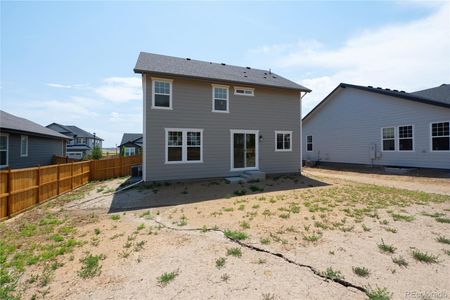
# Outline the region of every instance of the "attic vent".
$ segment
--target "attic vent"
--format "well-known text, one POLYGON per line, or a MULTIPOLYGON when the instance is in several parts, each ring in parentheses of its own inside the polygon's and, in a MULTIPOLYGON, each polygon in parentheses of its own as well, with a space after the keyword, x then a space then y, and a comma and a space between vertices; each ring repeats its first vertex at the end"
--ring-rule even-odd
POLYGON ((387 88, 385 90, 391 91, 391 89, 387 88))
POLYGON ((369 86, 367 87, 372 88, 374 87, 369 85, 369 86))
POLYGON ((227 65, 225 63, 221 63, 222 67, 223 66, 227 65))
POLYGON ((251 68, 247 66, 246 69, 251 69, 251 68))
POLYGON ((399 92, 403 93, 407 93, 403 90, 399 92))
POLYGON ((272 76, 273 79, 274 77, 274 79, 278 77, 274 76, 272 76))
POLYGON ((186 58, 186 60, 190 61, 192 59, 190 58, 186 58))
POLYGON ((249 77, 246 75, 244 75, 244 77, 249 77))
POLYGON ((267 72, 263 73, 266 75, 267 75, 267 72))
POLYGON ((399 91, 395 89, 392 91, 398 92, 399 92, 399 91))
POLYGON ((377 87, 377 89, 383 89, 381 87, 377 87))
POLYGON ((264 76, 265 79, 267 79, 267 76, 264 76))

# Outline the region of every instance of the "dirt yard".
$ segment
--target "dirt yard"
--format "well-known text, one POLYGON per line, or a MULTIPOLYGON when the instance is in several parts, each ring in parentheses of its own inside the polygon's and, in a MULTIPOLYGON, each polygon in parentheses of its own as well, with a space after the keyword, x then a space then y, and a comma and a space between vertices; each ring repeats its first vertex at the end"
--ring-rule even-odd
POLYGON ((403 183, 411 183, 406 177, 364 174, 353 176, 325 170, 308 169, 303 176, 271 178, 263 182, 233 185, 219 180, 198 182, 143 185, 118 193, 111 194, 126 178, 88 184, 80 189, 0 224, 0 299, 158 299, 450 299, 450 196, 446 194, 450 179, 414 178, 416 187, 436 194, 409 190, 403 183))

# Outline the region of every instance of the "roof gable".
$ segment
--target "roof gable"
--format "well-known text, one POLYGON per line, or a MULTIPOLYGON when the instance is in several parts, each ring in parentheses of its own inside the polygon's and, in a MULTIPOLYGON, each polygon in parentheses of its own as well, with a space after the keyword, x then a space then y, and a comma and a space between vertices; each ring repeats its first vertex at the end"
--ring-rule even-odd
POLYGON ((305 87, 269 71, 265 70, 255 69, 248 67, 241 67, 229 65, 222 63, 215 63, 184 58, 175 57, 156 54, 151 53, 141 52, 138 58, 134 71, 137 73, 152 73, 181 76, 232 82, 267 86, 292 89, 301 91, 310 92, 311 90, 305 87))
POLYGON ((129 142, 134 143, 138 143, 136 144, 142 143, 143 134, 141 133, 124 133, 122 138, 120 146, 129 142))

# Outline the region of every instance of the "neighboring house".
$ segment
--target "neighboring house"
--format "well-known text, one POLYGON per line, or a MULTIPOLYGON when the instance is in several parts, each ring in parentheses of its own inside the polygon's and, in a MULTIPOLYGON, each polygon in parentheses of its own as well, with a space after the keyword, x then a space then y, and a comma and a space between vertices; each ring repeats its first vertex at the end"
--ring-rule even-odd
POLYGON ((86 155, 90 155, 95 144, 102 148, 102 143, 103 139, 88 132, 76 126, 70 125, 62 125, 57 123, 54 123, 47 125, 47 128, 54 130, 73 139, 67 144, 67 156, 70 158, 79 159, 83 159, 86 155))
POLYGON ((267 70, 262 70, 194 60, 147 53, 140 53, 134 72, 142 74, 144 107, 143 134, 143 179, 147 181, 234 176, 252 170, 258 170, 267 173, 286 173, 299 172, 301 168, 301 97, 311 90, 267 70))
POLYGON ((303 119, 303 159, 312 161, 372 165, 450 169, 450 136, 449 132, 450 112, 450 85, 446 84, 426 90, 409 93, 401 91, 361 86, 342 83, 308 114, 303 119))
POLYGON ((54 155, 65 156, 66 143, 70 138, 55 131, 28 120, 8 113, 0 110, 0 168, 18 168, 33 167, 41 165, 48 165, 52 163, 52 159, 54 155))
POLYGON ((121 143, 118 147, 119 147, 121 155, 126 156, 130 156, 140 154, 142 151, 143 134, 141 133, 124 133, 122 138, 121 143))

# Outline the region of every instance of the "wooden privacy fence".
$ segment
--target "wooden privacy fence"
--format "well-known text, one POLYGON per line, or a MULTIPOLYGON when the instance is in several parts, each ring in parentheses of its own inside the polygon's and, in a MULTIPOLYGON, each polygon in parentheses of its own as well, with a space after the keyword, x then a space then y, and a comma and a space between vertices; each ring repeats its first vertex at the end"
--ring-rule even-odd
POLYGON ((129 175, 131 174, 131 167, 142 164, 142 155, 137 156, 119 157, 110 159, 85 161, 46 166, 31 168, 8 170, 0 171, 0 219, 12 216, 17 214, 32 206, 42 203, 66 192, 71 191, 87 183, 91 180, 100 180, 129 175))

